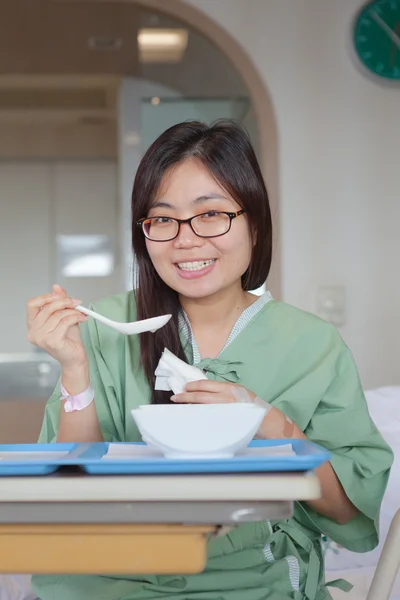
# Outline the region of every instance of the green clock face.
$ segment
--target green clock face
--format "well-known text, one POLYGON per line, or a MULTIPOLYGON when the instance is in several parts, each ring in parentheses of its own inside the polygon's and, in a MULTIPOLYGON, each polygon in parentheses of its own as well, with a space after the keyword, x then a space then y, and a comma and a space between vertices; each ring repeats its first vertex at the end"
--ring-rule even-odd
POLYGON ((366 67, 375 74, 383 78, 400 81, 400 0, 376 0, 367 4, 360 12, 356 20, 354 30, 354 45, 359 58, 366 67))

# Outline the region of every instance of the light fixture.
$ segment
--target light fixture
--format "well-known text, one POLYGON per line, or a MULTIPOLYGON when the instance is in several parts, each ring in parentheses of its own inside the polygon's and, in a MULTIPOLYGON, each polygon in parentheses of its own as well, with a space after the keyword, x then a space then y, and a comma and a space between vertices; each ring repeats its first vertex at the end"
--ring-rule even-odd
POLYGON ((187 47, 188 39, 188 31, 185 29, 145 28, 144 28, 139 30, 138 36, 139 58, 142 63, 168 62, 172 63, 181 61, 187 47))
POLYGON ((160 98, 155 96, 151 98, 151 103, 154 107, 155 106, 159 105, 161 101, 160 98))

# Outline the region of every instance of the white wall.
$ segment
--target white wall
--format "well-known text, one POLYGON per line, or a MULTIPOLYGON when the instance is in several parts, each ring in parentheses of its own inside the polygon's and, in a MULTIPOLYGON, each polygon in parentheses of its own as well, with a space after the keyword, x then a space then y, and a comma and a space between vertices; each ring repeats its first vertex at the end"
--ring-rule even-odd
POLYGON ((57 159, 91 159, 95 158, 115 160, 117 155, 117 145, 116 124, 114 120, 104 121, 81 122, 77 120, 51 120, 50 116, 46 119, 41 120, 26 116, 15 120, 6 120, 4 113, 0 110, 0 159, 11 160, 45 160, 53 157, 57 159))
POLYGON ((30 297, 49 292, 53 283, 62 284, 71 296, 81 298, 84 303, 119 292, 123 289, 124 264, 120 261, 118 217, 117 172, 115 161, 0 161, 0 288, 2 293, 0 305, 0 353, 24 353, 32 349, 26 338, 25 304, 30 297), (109 236, 116 258, 115 270, 109 275, 102 277, 63 277, 59 268, 56 237, 60 235, 84 235, 101 234, 109 236))
POLYGON ((315 313, 317 288, 321 285, 342 284, 346 286, 347 298, 346 324, 341 330, 357 361, 364 385, 369 386, 400 382, 400 279, 398 275, 400 254, 400 193, 398 172, 400 129, 400 86, 395 89, 376 82, 361 73, 351 55, 351 24, 362 0, 224 0, 185 0, 190 4, 204 11, 235 37, 254 61, 271 95, 275 107, 279 139, 282 269, 283 296, 284 300, 315 313))
POLYGON ((25 352, 29 347, 26 337, 25 303, 28 299, 48 290, 51 269, 52 241, 48 233, 51 226, 51 166, 47 163, 0 162, 0 275, 1 279, 0 330, 0 353, 25 352))

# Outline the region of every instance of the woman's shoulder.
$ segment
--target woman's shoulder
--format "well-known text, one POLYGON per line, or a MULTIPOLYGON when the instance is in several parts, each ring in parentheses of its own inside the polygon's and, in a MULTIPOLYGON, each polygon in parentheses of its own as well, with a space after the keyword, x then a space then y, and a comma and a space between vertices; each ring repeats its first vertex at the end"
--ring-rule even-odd
POLYGON ((278 323, 282 326, 299 330, 318 330, 322 332, 338 333, 334 325, 324 320, 315 314, 296 307, 286 302, 273 299, 267 306, 268 310, 264 312, 266 318, 278 323))
POLYGON ((346 346, 339 332, 335 326, 312 313, 301 309, 279 300, 272 300, 259 315, 260 319, 255 319, 254 324, 258 330, 264 330, 265 334, 272 338, 276 341, 292 347, 299 345, 311 345, 317 347, 335 346, 343 350, 346 346))

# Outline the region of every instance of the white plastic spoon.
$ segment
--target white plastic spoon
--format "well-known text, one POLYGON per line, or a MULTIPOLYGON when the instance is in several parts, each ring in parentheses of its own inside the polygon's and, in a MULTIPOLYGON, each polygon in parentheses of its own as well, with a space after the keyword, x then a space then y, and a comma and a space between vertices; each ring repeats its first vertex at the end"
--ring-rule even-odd
POLYGON ((125 323, 121 322, 117 322, 107 318, 102 315, 80 305, 74 307, 84 314, 90 316, 106 325, 107 325, 121 333, 128 335, 137 334, 149 331, 153 333, 157 330, 165 325, 170 319, 172 315, 169 314, 147 319, 138 321, 125 323))

